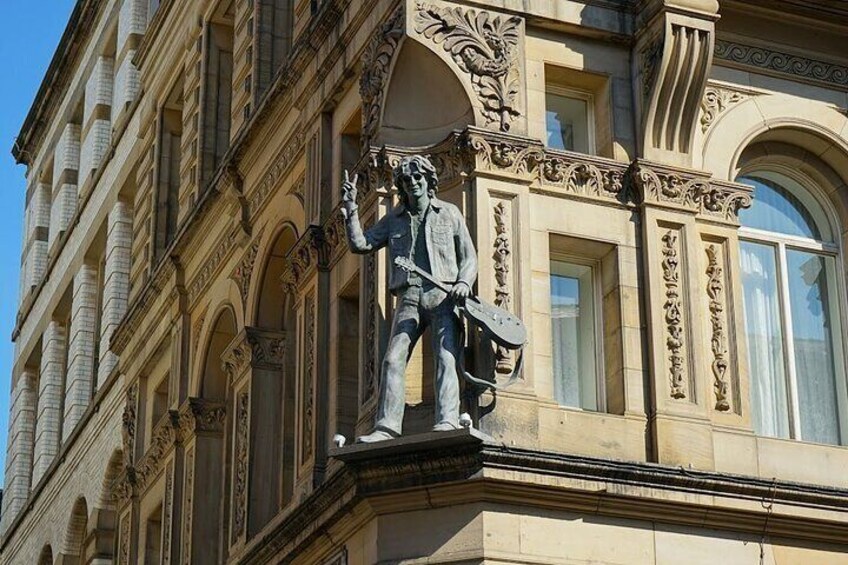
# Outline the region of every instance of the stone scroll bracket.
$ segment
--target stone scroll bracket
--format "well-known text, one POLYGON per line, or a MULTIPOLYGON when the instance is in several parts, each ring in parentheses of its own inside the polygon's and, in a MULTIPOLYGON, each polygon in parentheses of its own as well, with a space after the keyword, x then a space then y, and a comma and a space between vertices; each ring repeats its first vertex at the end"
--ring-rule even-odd
POLYGON ((678 0, 649 0, 641 3, 637 19, 639 27, 634 54, 636 88, 638 104, 642 157, 680 166, 692 166, 694 143, 704 91, 712 62, 718 6, 716 0, 701 0, 685 2, 678 0))

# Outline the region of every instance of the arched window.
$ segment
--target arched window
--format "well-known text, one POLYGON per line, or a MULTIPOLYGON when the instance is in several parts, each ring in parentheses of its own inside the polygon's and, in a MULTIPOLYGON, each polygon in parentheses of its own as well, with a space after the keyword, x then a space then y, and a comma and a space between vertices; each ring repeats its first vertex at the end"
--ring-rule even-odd
POLYGON ((760 435, 829 444, 843 444, 848 440, 846 410, 845 367, 842 339, 842 295, 839 271, 840 249, 837 237, 824 207, 809 189, 789 175, 770 171, 755 171, 737 179, 754 187, 754 204, 740 213, 740 251, 744 308, 748 348, 752 418, 755 431, 760 435))

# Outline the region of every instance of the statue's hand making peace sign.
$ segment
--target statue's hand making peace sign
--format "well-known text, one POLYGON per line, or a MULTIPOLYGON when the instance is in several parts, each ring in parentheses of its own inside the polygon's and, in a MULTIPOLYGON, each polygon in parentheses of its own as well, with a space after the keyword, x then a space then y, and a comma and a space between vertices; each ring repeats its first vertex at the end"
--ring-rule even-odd
POLYGON ((353 178, 351 179, 347 170, 345 170, 342 186, 342 213, 345 218, 350 218, 357 209, 356 199, 357 195, 357 186, 358 174, 354 174, 353 178))

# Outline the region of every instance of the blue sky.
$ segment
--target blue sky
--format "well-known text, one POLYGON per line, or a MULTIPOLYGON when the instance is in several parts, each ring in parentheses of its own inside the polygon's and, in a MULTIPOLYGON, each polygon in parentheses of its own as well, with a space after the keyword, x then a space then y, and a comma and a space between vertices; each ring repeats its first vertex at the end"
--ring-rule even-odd
POLYGON ((0 242, 0 358, 0 451, 0 476, 4 473, 9 409, 10 383, 14 346, 10 338, 17 311, 23 212, 25 189, 25 167, 16 165, 10 153, 11 148, 29 109, 64 29, 74 4, 74 0, 46 0, 28 1, 13 0, 3 3, 3 16, 0 20, 0 116, 0 242))

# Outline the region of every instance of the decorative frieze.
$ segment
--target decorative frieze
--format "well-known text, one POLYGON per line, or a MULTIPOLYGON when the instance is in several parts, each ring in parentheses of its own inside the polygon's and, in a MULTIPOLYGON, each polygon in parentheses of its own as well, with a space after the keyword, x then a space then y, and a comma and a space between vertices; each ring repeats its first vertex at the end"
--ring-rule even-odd
POLYGON ((714 59, 733 66, 750 67, 772 74, 784 75, 796 80, 809 81, 844 90, 848 90, 848 66, 812 59, 801 55, 784 52, 765 47, 747 45, 731 41, 718 39, 715 43, 714 52, 714 59))
POLYGON ((521 82, 519 56, 522 33, 522 18, 494 15, 486 11, 452 7, 440 7, 419 1, 416 8, 415 31, 448 52, 458 67, 469 76, 473 89, 482 108, 482 113, 488 124, 496 124, 500 131, 508 132, 514 119, 520 115, 521 82))
POLYGON ((306 136, 304 131, 298 130, 290 137, 288 141, 276 155, 267 171, 263 175, 256 188, 249 191, 247 195, 248 205, 248 215, 252 221, 264 207, 275 190, 290 171, 302 153, 306 136))
POLYGON ((711 350, 713 358, 711 365, 713 376, 713 387, 715 395, 715 409, 719 411, 726 411, 730 410, 728 391, 727 373, 729 364, 728 359, 724 297, 724 287, 725 283, 721 261, 721 253, 718 245, 710 244, 705 249, 708 261, 706 272, 707 280, 706 292, 709 300, 709 304, 711 335, 711 350))
POLYGON ((230 229, 224 237, 218 242, 213 251, 204 261, 198 273, 188 285, 188 298, 189 304, 193 304, 201 294, 202 295, 215 278, 224 262, 230 255, 236 244, 242 232, 241 228, 236 226, 230 229))
POLYGON ((191 563, 191 539, 193 512, 193 495, 195 471, 194 467, 195 453, 193 448, 189 448, 186 453, 185 458, 185 474, 182 531, 181 529, 182 548, 181 563, 191 563))
POLYGON ((326 245, 323 227, 311 225, 287 254, 286 267, 281 276, 281 283, 285 292, 293 294, 308 280, 310 274, 316 271, 321 264, 326 264, 326 245))
POLYGON ((678 235, 674 230, 669 230, 662 236, 662 266, 665 298, 664 309, 664 318, 666 334, 666 345, 671 398, 678 399, 686 398, 687 394, 684 348, 683 303, 681 295, 681 278, 679 264, 679 242, 678 235))
POLYGON ((120 565, 130 565, 130 527, 131 515, 128 513, 121 517, 119 529, 119 540, 118 563, 120 565))
POLYGON ((167 455, 172 448, 177 438, 178 422, 179 414, 175 411, 169 411, 166 418, 162 419, 154 429, 150 443, 144 455, 135 467, 135 482, 138 492, 144 492, 151 482, 159 473, 167 455))
POLYGON ((162 565, 170 565, 171 561, 171 541, 172 535, 171 528, 173 517, 173 475, 174 471, 173 464, 169 464, 166 469, 165 474, 165 486, 163 502, 162 530, 162 565))
POLYGON ((405 19, 405 14, 402 3, 400 7, 394 11, 387 21, 382 24, 372 37, 363 56, 363 63, 359 86, 362 103, 362 141, 365 147, 369 146, 371 140, 376 136, 383 110, 383 105, 391 64, 404 33, 405 19))

